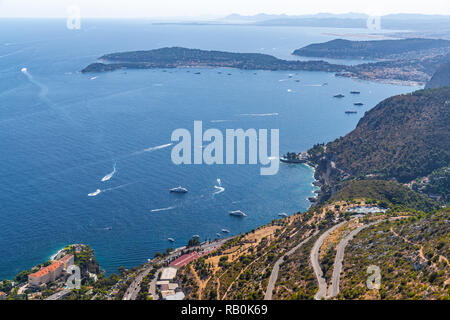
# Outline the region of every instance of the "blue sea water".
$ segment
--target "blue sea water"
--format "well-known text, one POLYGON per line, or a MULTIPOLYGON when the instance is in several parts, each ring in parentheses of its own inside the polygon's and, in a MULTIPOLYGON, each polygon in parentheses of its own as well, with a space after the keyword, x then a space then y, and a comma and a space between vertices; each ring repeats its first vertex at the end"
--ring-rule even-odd
MULTIPOLYGON (((202 240, 213 237, 225 227, 235 234, 247 231, 277 218, 280 212, 294 213, 309 208, 308 197, 313 195, 313 171, 306 166, 281 164, 277 176, 261 176, 256 165, 190 165, 176 166, 170 160, 172 130, 179 128, 193 129, 193 120, 202 120, 204 129, 273 128, 280 130, 280 152, 308 150, 315 143, 330 141, 351 131, 364 113, 386 97, 412 91, 417 88, 352 80, 321 72, 278 72, 223 69, 128 70, 93 75, 78 73, 82 68, 105 53, 173 46, 245 52, 262 52, 289 59, 293 50, 310 43, 330 40, 335 29, 321 28, 223 26, 154 25, 142 20, 82 20, 82 30, 67 30, 63 20, 0 20, 0 278, 11 278, 20 271, 48 259, 52 253, 69 243, 86 243, 92 246, 102 267, 110 274, 122 265, 129 267, 140 264, 170 246, 167 237, 175 238, 175 246, 183 246, 192 235, 199 234, 202 240), (168 193, 168 189, 179 185, 187 187, 190 193, 181 196, 168 193), (248 217, 241 219, 229 216, 228 211, 238 209, 247 213, 248 217), (343 111, 356 108, 359 114, 348 116, 343 111), (359 96, 350 96, 350 90, 362 91, 359 96), (337 93, 346 94, 344 99, 332 98, 337 93), (353 102, 364 102, 364 107, 354 107, 353 102), (217 194, 219 182, 225 191, 217 194), (90 197, 98 188, 102 192, 90 197)), ((366 34, 365 30, 346 30, 347 33, 366 34)))

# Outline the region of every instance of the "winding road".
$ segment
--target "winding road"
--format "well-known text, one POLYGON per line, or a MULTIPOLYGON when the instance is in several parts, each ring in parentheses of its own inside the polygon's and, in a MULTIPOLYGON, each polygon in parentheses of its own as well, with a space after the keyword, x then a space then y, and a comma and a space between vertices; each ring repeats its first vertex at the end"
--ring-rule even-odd
POLYGON ((291 255, 297 250, 313 236, 313 234, 305 239, 300 243, 289 251, 279 259, 275 263, 270 276, 267 288, 265 293, 264 300, 272 300, 273 291, 278 277, 280 266, 283 262, 285 257, 287 257, 291 255))
POLYGON ((133 281, 129 287, 124 295, 123 300, 136 300, 137 296, 141 290, 141 286, 140 285, 142 281, 149 273, 152 269, 153 268, 149 267, 138 275, 133 281))
POLYGON ((334 263, 332 276, 331 280, 331 284, 328 289, 327 298, 331 298, 336 296, 339 292, 339 288, 340 276, 342 270, 344 254, 345 252, 345 248, 351 239, 357 234, 364 229, 373 225, 383 222, 384 220, 380 221, 376 221, 359 227, 355 229, 347 235, 344 239, 340 241, 337 247, 337 251, 334 263))
POLYGON ((319 289, 314 297, 317 301, 323 298, 326 298, 327 290, 327 284, 325 279, 323 276, 323 272, 320 266, 319 259, 319 252, 322 245, 326 237, 333 231, 347 223, 349 221, 344 221, 340 223, 325 231, 316 241, 311 251, 310 258, 311 263, 317 280, 318 281, 319 289))

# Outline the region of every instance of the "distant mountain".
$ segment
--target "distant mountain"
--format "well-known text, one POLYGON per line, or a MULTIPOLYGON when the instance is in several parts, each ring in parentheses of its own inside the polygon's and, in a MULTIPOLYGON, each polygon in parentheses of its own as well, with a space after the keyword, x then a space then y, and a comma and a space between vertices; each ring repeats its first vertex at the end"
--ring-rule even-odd
POLYGON ((410 38, 411 39, 392 40, 358 41, 353 41, 341 39, 337 39, 322 43, 311 44, 302 48, 296 50, 292 53, 299 56, 320 57, 343 59, 384 59, 412 52, 417 53, 422 51, 443 50, 443 53, 450 53, 450 41, 446 40, 436 39, 410 38))
MULTIPOLYGON (((323 152, 319 167, 319 174, 326 174, 328 184, 334 184, 343 178, 374 176, 388 179, 394 178, 401 182, 405 182, 428 175, 433 171, 450 164, 450 133, 449 129, 450 117, 450 86, 436 89, 420 90, 409 94, 396 96, 386 99, 365 114, 354 130, 345 136, 327 144, 323 152)), ((320 153, 315 158, 321 158, 320 153)))
POLYGON ((324 18, 314 17, 309 18, 298 18, 278 19, 274 19, 262 21, 256 24, 264 26, 290 26, 313 27, 318 27, 341 28, 367 28, 367 18, 362 19, 354 18, 322 17, 324 18))
POLYGON ((224 20, 231 21, 244 21, 259 22, 271 20, 280 20, 284 19, 292 21, 298 19, 328 19, 332 18, 347 19, 367 19, 368 15, 360 13, 350 13, 340 14, 324 13, 301 15, 290 15, 282 14, 278 15, 274 14, 266 14, 263 13, 255 15, 249 15, 231 14, 222 19, 224 20))
POLYGON ((434 74, 428 83, 427 82, 426 88, 436 88, 446 86, 450 86, 450 61, 440 66, 436 72, 434 74))
MULTIPOLYGON (((337 14, 320 13, 322 14, 295 16, 276 16, 269 19, 254 20, 255 24, 264 25, 302 26, 319 27, 354 28, 367 28, 367 23, 368 15, 359 13, 337 14)), ((380 17, 380 26, 382 29, 399 30, 432 31, 445 29, 450 31, 450 16, 446 15, 402 14, 393 14, 380 17)))

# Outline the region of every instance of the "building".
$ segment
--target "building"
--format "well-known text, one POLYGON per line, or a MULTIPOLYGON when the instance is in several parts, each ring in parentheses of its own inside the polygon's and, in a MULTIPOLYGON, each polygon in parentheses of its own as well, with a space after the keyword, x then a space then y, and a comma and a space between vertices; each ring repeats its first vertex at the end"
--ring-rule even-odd
POLYGON ((6 300, 6 294, 4 292, 0 292, 0 300, 6 300))
POLYGON ((161 275, 160 280, 171 280, 176 277, 177 269, 173 267, 168 267, 163 269, 161 275))
POLYGON ((43 284, 54 281, 61 276, 63 269, 64 265, 62 261, 57 261, 52 264, 46 267, 45 267, 38 271, 29 275, 28 276, 28 283, 32 286, 38 287, 43 284))
POLYGON ((67 254, 69 255, 66 255, 62 258, 59 261, 63 263, 63 268, 66 272, 69 266, 74 265, 74 256, 71 254, 67 254))
POLYGON ((161 295, 163 299, 165 299, 169 296, 171 296, 175 295, 175 291, 171 290, 163 290, 162 292, 161 290, 161 295))
POLYGON ((165 299, 168 300, 183 300, 185 298, 185 294, 183 292, 179 291, 172 295, 167 295, 165 299))
POLYGON ((197 259, 201 256, 196 252, 195 251, 187 254, 185 254, 183 255, 178 258, 170 263, 169 266, 177 268, 180 268, 186 265, 192 261, 197 259))

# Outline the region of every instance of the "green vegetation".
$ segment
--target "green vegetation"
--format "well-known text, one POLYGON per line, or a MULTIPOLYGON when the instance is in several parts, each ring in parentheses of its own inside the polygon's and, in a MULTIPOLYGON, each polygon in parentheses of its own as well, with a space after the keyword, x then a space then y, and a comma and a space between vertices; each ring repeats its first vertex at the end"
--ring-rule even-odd
POLYGON ((450 50, 450 41, 446 40, 436 39, 410 38, 411 39, 389 40, 357 41, 353 41, 341 39, 337 39, 322 43, 311 44, 302 48, 295 50, 292 54, 301 56, 349 59, 369 59, 388 58, 395 55, 426 50, 444 48, 450 50))
POLYGON ((406 187, 394 181, 376 180, 354 180, 350 181, 347 181, 338 186, 339 191, 334 194, 329 201, 331 203, 337 201, 344 200, 344 201, 363 198, 368 200, 373 199, 373 202, 382 206, 383 207, 399 207, 406 208, 428 212, 438 208, 438 204, 426 196, 413 191, 406 187))
POLYGON ((423 182, 423 186, 417 186, 417 184, 414 184, 413 189, 419 191, 423 192, 431 196, 439 198, 439 201, 444 204, 450 203, 450 166, 446 166, 432 172, 428 177, 428 182, 423 182))
POLYGON ((450 297, 449 287, 447 281, 450 275, 450 268, 446 256, 450 250, 450 209, 444 209, 430 215, 413 217, 380 224, 369 228, 363 231, 355 237, 348 246, 345 253, 343 273, 341 280, 341 292, 337 298, 342 299, 446 299, 450 297), (367 275, 366 270, 369 265, 375 265, 379 267, 381 272, 381 290, 369 290, 366 286, 367 275))
POLYGON ((355 130, 345 136, 327 144, 327 148, 323 155, 327 159, 335 159, 336 164, 339 169, 356 177, 370 174, 386 178, 394 178, 401 182, 407 182, 417 177, 429 175, 432 171, 450 164, 450 138, 448 126, 450 122, 450 109, 448 105, 450 98, 450 87, 417 91, 411 94, 392 97, 385 100, 369 111, 365 115, 359 122, 355 130))
POLYGON ((436 71, 430 80, 426 85, 427 89, 431 88, 435 88, 447 86, 450 86, 450 59, 449 61, 441 65, 436 71))
POLYGON ((94 72, 103 72, 126 68, 137 69, 162 68, 191 67, 228 67, 249 70, 303 70, 316 71, 339 72, 347 70, 348 66, 333 64, 323 61, 295 61, 283 60, 266 54, 252 53, 238 53, 192 49, 177 47, 173 47, 144 51, 138 51, 115 53, 105 55, 99 58, 112 63, 95 63, 91 64, 82 70, 83 73, 94 72))
POLYGON ((199 241, 198 237, 194 237, 192 238, 188 241, 187 245, 188 249, 190 247, 192 247, 200 245, 200 239, 199 241))

